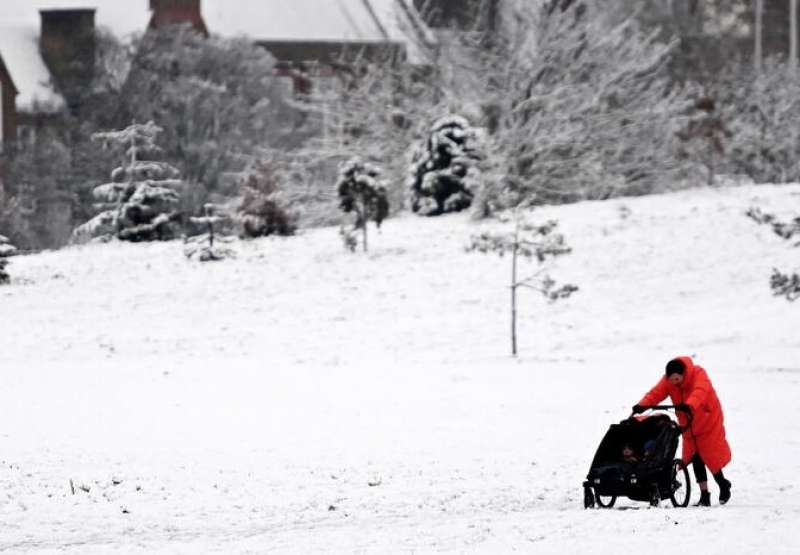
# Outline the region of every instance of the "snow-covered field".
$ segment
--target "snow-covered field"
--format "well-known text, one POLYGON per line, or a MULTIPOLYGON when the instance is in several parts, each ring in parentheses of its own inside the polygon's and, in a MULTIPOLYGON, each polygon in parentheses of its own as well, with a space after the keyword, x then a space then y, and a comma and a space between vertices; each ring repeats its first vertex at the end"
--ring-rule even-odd
POLYGON ((694 191, 541 209, 536 218, 557 217, 575 253, 554 262, 553 276, 580 285, 580 293, 555 305, 522 291, 519 359, 508 356, 508 260, 463 251, 477 225, 461 215, 429 220, 408 216, 388 221, 367 255, 343 251, 336 228, 314 230, 290 239, 270 238, 239 245, 237 260, 205 265, 183 259, 181 243, 92 245, 13 259, 9 269, 17 284, 0 290, 0 551, 99 553, 429 552, 642 553, 798 553, 800 512, 800 306, 772 297, 767 282, 773 265, 787 270, 800 265, 799 251, 742 215, 751 204, 784 214, 800 205, 800 186, 761 186, 694 191), (601 436, 660 377, 665 361, 677 354, 692 354, 709 372, 723 402, 734 459, 726 471, 734 485, 732 502, 724 507, 677 509, 619 501, 615 510, 583 510, 581 484, 601 436))

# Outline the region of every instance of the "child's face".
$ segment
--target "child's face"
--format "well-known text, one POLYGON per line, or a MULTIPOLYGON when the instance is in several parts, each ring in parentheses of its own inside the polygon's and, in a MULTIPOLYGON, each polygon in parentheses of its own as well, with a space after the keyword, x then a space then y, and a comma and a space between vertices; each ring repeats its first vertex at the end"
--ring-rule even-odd
POLYGON ((623 452, 623 456, 628 457, 632 456, 633 455, 633 451, 630 447, 626 445, 623 449, 622 454, 623 452))

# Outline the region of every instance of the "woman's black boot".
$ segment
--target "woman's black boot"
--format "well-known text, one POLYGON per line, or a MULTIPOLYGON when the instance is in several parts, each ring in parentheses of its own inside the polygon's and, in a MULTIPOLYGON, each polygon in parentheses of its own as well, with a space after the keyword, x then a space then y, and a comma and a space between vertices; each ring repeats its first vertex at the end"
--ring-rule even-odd
POLYGON ((710 492, 708 491, 701 491, 701 493, 700 500, 695 505, 695 506, 704 507, 710 507, 711 503, 710 502, 710 492))
POLYGON ((721 505, 725 504, 730 500, 731 496, 731 482, 727 480, 723 480, 719 485, 720 488, 719 501, 721 505))
POLYGON ((731 495, 731 482, 724 477, 722 470, 713 475, 713 476, 720 489, 719 500, 720 504, 723 505, 727 503, 730 499, 731 495))

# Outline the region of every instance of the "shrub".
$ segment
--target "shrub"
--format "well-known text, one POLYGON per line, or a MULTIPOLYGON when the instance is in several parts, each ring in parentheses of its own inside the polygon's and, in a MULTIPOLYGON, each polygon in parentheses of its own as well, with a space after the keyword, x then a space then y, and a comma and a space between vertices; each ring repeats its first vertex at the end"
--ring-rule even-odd
POLYGON ((281 174, 277 162, 270 162, 259 160, 252 164, 244 174, 241 184, 242 200, 237 212, 237 217, 241 227, 241 233, 243 237, 252 238, 273 235, 292 235, 296 230, 296 216, 288 211, 286 195, 282 192, 281 174))
POLYGON ((381 180, 381 173, 379 168, 371 164, 365 163, 358 158, 354 158, 342 165, 336 187, 340 201, 340 209, 346 214, 351 213, 355 216, 352 230, 341 229, 345 245, 354 251, 358 243, 355 234, 360 229, 362 234, 362 245, 365 253, 368 249, 367 223, 373 220, 378 228, 389 213, 389 204, 385 185, 381 180))
POLYGON ((6 270, 6 267, 8 263, 8 257, 16 253, 17 250, 6 237, 0 235, 0 285, 2 285, 10 283, 10 277, 6 270))

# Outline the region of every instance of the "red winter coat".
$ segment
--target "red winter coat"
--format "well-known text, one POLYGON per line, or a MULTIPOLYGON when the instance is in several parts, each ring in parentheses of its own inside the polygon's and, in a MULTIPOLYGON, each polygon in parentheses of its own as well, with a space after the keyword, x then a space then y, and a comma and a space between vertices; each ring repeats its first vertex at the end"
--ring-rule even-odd
MULTIPOLYGON (((693 416, 691 426, 683 434, 683 445, 682 460, 688 464, 697 451, 712 473, 717 473, 731 461, 731 452, 725 433, 723 412, 718 398, 705 370, 701 367, 694 364, 689 356, 677 357, 685 364, 684 380, 680 387, 673 385, 665 375, 639 402, 640 405, 659 405, 668 395, 674 404, 686 403, 691 409, 693 416)), ((686 427, 689 419, 679 410, 678 419, 681 426, 686 427)))

